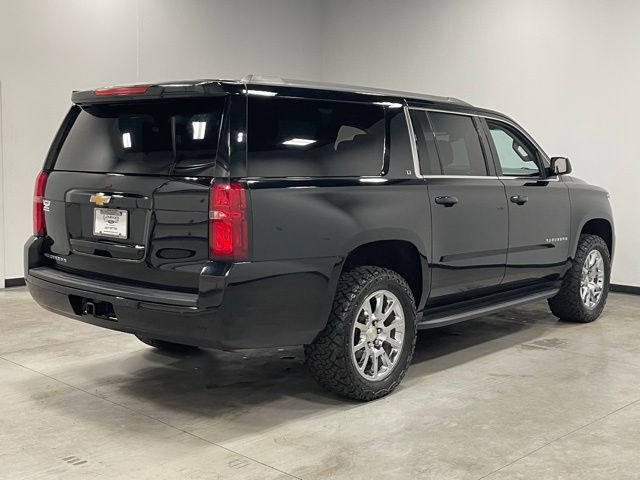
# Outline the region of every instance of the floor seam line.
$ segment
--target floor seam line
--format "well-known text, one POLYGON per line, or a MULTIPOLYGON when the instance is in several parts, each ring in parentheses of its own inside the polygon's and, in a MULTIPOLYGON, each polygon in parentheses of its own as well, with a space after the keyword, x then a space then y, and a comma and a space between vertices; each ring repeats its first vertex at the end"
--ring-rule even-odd
MULTIPOLYGON (((606 360, 608 362, 612 362, 633 367, 640 368, 640 365, 620 360, 607 357, 603 357, 587 354, 588 353, 578 352, 573 350, 550 346, 543 346, 537 345, 532 341, 521 343, 517 345, 531 345, 535 347, 544 349, 557 351, 560 352, 564 352, 589 358, 596 359, 606 360)), ((502 319, 496 319, 496 321, 501 322, 509 323, 519 325, 527 325, 516 320, 502 319)))
POLYGON ((533 342, 527 342, 519 345, 530 345, 534 347, 539 348, 576 355, 596 360, 602 360, 607 362, 607 363, 611 362, 616 363, 622 365, 640 368, 640 365, 607 357, 602 357, 589 354, 568 349, 550 346, 543 346, 537 345, 533 342))
POLYGON ((5 352, 0 352, 0 356, 16 354, 16 353, 43 348, 53 347, 75 343, 81 342, 85 342, 90 341, 113 337, 121 334, 121 332, 114 332, 109 334, 92 337, 84 338, 86 339, 71 340, 40 346, 35 347, 31 347, 19 350, 13 350, 5 352))
POLYGON ((551 347, 558 351, 567 352, 576 355, 578 355, 594 359, 599 359, 604 360, 608 363, 609 362, 617 363, 621 365, 625 365, 640 368, 640 365, 632 363, 625 361, 614 359, 607 357, 600 357, 581 352, 577 352, 572 350, 566 349, 562 349, 555 347, 551 347))
POLYGON ((216 446, 228 452, 250 460, 265 467, 298 480, 304 480, 299 477, 265 463, 212 441, 178 427, 170 424, 162 420, 141 412, 136 411, 129 407, 104 397, 102 397, 84 389, 68 383, 43 372, 41 372, 30 367, 15 362, 0 355, 1 359, 14 365, 50 379, 71 388, 89 395, 93 397, 124 409, 130 412, 144 417, 162 424, 168 427, 203 441, 208 444, 216 446))
POLYGON ((627 404, 620 407, 600 417, 558 437, 533 450, 506 464, 478 478, 477 480, 482 480, 522 460, 554 443, 597 423, 622 410, 639 402, 640 402, 639 398, 627 404))

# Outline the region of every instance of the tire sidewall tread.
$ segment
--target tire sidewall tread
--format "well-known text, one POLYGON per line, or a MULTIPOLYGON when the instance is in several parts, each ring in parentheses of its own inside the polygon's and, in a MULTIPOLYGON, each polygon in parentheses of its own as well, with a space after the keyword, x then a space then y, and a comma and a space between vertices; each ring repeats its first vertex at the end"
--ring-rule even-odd
POLYGON ((548 301, 552 313, 562 320, 571 322, 584 323, 591 323, 600 316, 605 306, 607 300, 610 282, 611 263, 609 250, 605 241, 600 236, 589 234, 581 234, 570 270, 565 274, 559 293, 548 301), (604 289, 599 304, 591 310, 585 306, 580 297, 580 286, 583 264, 588 254, 594 249, 598 250, 603 257, 605 272, 605 278, 604 289))
POLYGON ((404 376, 410 364, 414 352, 417 333, 417 326, 415 304, 411 290, 406 281, 396 272, 381 267, 369 266, 361 266, 342 274, 339 281, 333 305, 327 325, 312 344, 305 346, 305 354, 311 375, 323 386, 329 390, 340 395, 359 400, 373 400, 385 396, 396 388, 404 376), (379 381, 370 381, 359 375, 351 358, 352 327, 360 307, 365 298, 372 293, 382 289, 388 290, 397 296, 402 305, 405 319, 405 332, 403 348, 393 371, 385 378, 379 381))

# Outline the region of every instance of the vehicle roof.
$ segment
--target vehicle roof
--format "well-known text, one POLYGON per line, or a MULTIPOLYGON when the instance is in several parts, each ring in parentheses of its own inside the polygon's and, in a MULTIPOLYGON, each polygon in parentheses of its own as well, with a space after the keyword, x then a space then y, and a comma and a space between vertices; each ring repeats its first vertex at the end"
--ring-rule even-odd
MULTIPOLYGON (((138 100, 161 97, 165 98, 195 95, 217 95, 234 90, 239 91, 245 90, 250 91, 250 87, 254 86, 262 88, 269 87, 284 93, 290 90, 293 95, 297 95, 321 91, 334 93, 341 98, 350 98, 356 101, 362 97, 370 99, 379 96, 381 101, 406 101, 412 103, 426 103, 430 105, 465 110, 470 110, 498 116, 509 119, 505 114, 488 109, 480 108, 458 98, 446 96, 440 96, 397 90, 325 82, 289 79, 271 76, 250 74, 240 79, 198 79, 175 81, 141 83, 149 87, 149 91, 142 95, 127 95, 126 100, 138 100)), ((114 96, 96 97, 94 90, 73 91, 72 101, 77 104, 111 102, 114 96)), ((127 85, 120 85, 112 88, 122 87, 127 85)))
MULTIPOLYGON (((154 82, 147 85, 172 88, 185 88, 201 86, 208 84, 236 84, 299 88, 340 92, 349 92, 359 94, 396 97, 406 98, 444 104, 470 107, 473 105, 454 97, 439 96, 395 90, 327 82, 286 79, 278 77, 251 74, 239 79, 202 79, 182 81, 154 82)), ((89 92, 89 90, 81 90, 73 93, 82 93, 89 92)), ((114 88, 128 85, 119 85, 114 88)))
POLYGON ((301 88, 342 92, 348 92, 352 93, 379 96, 400 97, 410 99, 421 100, 436 103, 472 107, 472 105, 458 98, 447 96, 439 96, 395 90, 370 87, 327 82, 286 79, 275 77, 262 76, 251 74, 242 78, 239 82, 247 84, 267 86, 301 88))

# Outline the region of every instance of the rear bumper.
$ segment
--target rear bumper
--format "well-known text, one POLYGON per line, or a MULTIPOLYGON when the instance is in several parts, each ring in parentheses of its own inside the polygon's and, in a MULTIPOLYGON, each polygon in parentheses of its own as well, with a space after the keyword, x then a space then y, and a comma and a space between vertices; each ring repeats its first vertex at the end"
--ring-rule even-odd
POLYGON ((93 279, 68 273, 42 264, 49 261, 39 255, 39 239, 31 238, 25 247, 25 279, 32 297, 44 308, 55 313, 109 329, 185 344, 225 349, 266 348, 310 343, 326 324, 340 266, 340 258, 319 258, 290 261, 251 262, 222 265, 211 262, 204 267, 201 273, 200 289, 199 293, 184 293, 93 279), (107 305, 112 313, 107 315, 94 311, 87 313, 86 301, 92 304, 107 305))

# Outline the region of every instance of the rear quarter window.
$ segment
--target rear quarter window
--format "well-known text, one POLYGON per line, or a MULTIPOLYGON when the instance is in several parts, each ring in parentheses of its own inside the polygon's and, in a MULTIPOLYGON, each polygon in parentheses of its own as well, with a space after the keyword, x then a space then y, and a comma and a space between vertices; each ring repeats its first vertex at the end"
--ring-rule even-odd
POLYGON ((385 127, 384 110, 382 106, 335 101, 325 101, 284 98, 264 98, 250 97, 249 102, 248 145, 248 175, 254 177, 317 177, 372 176, 380 175, 383 167, 385 127))
POLYGON ((108 173, 166 175, 170 174, 193 175, 210 175, 215 163, 224 104, 223 98, 208 100, 192 100, 153 102, 144 102, 86 106, 81 109, 76 106, 77 114, 60 149, 54 165, 55 170, 108 173))

